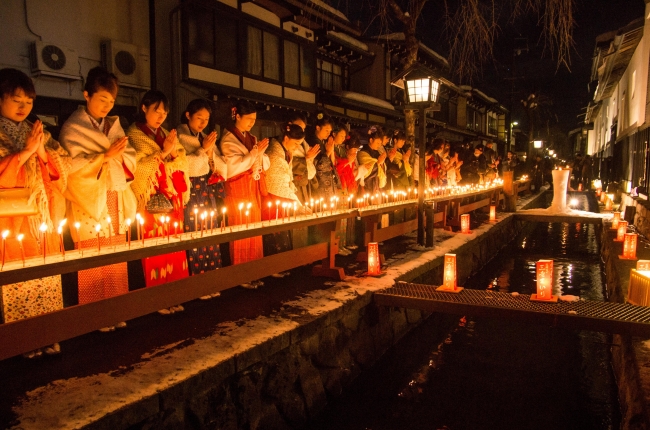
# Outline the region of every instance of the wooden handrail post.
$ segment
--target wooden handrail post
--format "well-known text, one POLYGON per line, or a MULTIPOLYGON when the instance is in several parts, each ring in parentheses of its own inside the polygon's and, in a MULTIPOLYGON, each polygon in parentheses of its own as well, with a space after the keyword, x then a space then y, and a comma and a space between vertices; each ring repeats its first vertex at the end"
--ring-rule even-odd
POLYGON ((516 208, 518 193, 518 184, 514 180, 514 172, 510 171, 505 171, 507 172, 503 172, 503 191, 505 196, 504 200, 505 204, 505 210, 508 212, 515 212, 516 208))

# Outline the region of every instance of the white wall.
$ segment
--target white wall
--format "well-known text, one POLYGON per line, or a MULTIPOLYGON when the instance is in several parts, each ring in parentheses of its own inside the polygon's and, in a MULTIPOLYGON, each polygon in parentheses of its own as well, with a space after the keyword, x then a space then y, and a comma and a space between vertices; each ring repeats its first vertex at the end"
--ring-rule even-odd
MULTIPOLYGON (((0 5, 0 16, 2 29, 0 33, 0 68, 13 67, 30 74, 28 47, 39 38, 30 32, 25 21, 25 4, 27 8, 27 19, 32 30, 41 37, 44 42, 60 45, 76 50, 79 55, 79 75, 85 77, 90 69, 100 64, 100 44, 102 40, 112 39, 149 49, 148 4, 147 0, 116 0, 106 1, 84 0, 1 0, 0 5)), ((82 99, 82 81, 67 81, 62 79, 49 77, 39 77, 34 79, 37 95, 68 99, 82 99)), ((121 90, 122 95, 118 100, 119 104, 133 104, 137 97, 131 90, 121 90)))

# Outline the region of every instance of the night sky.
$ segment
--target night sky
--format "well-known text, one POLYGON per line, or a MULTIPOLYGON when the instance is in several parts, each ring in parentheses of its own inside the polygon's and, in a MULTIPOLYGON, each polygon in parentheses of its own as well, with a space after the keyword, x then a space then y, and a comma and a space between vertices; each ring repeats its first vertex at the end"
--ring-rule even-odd
MULTIPOLYGON (((557 64, 548 54, 543 55, 543 48, 536 16, 523 17, 513 23, 508 21, 509 13, 505 11, 500 22, 500 33, 495 44, 495 57, 493 62, 483 65, 483 75, 473 77, 472 85, 498 100, 512 111, 512 119, 521 123, 526 128, 524 115, 520 107, 520 100, 533 91, 547 100, 547 104, 538 114, 538 123, 565 133, 579 126, 579 115, 588 102, 588 88, 596 35, 619 28, 644 15, 644 0, 575 0, 574 5, 575 25, 574 34, 575 48, 571 53, 571 71, 562 66, 558 71, 557 64), (513 56, 514 49, 528 46, 528 52, 524 51, 518 56, 513 56)), ((443 22, 442 15, 444 0, 430 0, 425 7, 419 29, 423 42, 435 50, 446 56, 448 52, 448 43, 441 29, 443 22)), ((359 20, 367 24, 369 6, 378 0, 329 0, 332 5, 347 13, 351 20, 359 20)), ((371 35, 378 30, 372 27, 365 35, 371 35)))

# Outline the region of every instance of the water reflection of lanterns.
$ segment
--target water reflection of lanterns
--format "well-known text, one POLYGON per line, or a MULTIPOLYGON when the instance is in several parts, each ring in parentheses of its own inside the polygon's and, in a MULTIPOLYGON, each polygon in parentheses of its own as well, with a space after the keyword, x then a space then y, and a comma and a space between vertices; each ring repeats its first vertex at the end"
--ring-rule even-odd
POLYGON ((613 212, 612 224, 611 229, 618 229, 618 227, 620 220, 620 212, 615 212, 614 214, 613 212))
POLYGON ((536 269, 537 283, 536 294, 531 295, 531 300, 540 301, 550 301, 557 302, 557 296, 552 296, 553 278, 553 260, 540 260, 536 262, 536 269))
POLYGON ((619 221, 617 229, 617 236, 615 240, 617 242, 623 242, 625 234, 627 233, 627 229, 628 223, 627 221, 619 221))
POLYGON ((381 265, 379 251, 377 242, 370 242, 367 249, 368 265, 368 269, 367 274, 371 276, 381 275, 381 265))
POLYGON ((461 233, 466 234, 470 234, 470 215, 468 214, 462 214, 460 218, 461 228, 461 233))
POLYGON ((445 254, 443 262, 443 282, 442 286, 438 287, 436 291, 450 292, 457 293, 463 290, 463 288, 457 286, 456 254, 445 254))
POLYGON ((636 233, 626 233, 624 237, 623 246, 623 255, 619 257, 622 259, 636 260, 636 253, 637 243, 638 237, 636 233))
POLYGON ((496 222, 496 207, 495 205, 491 205, 490 208, 489 217, 489 221, 492 222, 496 222))

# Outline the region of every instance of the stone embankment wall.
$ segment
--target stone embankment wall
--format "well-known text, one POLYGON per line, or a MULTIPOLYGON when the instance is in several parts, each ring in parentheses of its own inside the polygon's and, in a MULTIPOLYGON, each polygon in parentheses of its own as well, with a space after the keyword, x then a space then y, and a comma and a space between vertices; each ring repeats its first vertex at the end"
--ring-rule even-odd
MULTIPOLYGON (((340 395, 364 369, 370 366, 403 336, 430 315, 419 311, 375 306, 372 299, 374 292, 391 285, 397 280, 411 281, 423 276, 438 276, 444 252, 454 252, 458 255, 460 283, 483 266, 522 229, 523 224, 509 215, 501 214, 498 224, 482 224, 471 236, 443 232, 445 241, 431 250, 415 250, 392 259, 384 278, 352 278, 324 290, 313 291, 306 296, 287 304, 275 315, 220 326, 214 335, 204 339, 197 339, 185 346, 171 345, 167 350, 154 352, 141 363, 126 371, 62 381, 37 389, 15 408, 21 429, 41 428, 144 429, 299 429, 323 411, 329 400, 340 395)), ((536 195, 520 202, 519 208, 536 207, 544 198, 536 195)))
MULTIPOLYGON (((650 429, 650 415, 648 409, 650 402, 650 341, 627 335, 614 334, 612 338, 612 363, 617 382, 622 418, 621 429, 650 429)), ((630 269, 635 267, 635 262, 621 260, 617 257, 622 254, 622 244, 613 241, 616 232, 608 229, 610 223, 606 223, 602 233, 602 256, 605 266, 608 300, 615 302, 624 303, 627 296, 630 269)), ((650 257, 650 253, 644 249, 637 252, 643 256, 647 252, 646 258, 650 257)))

